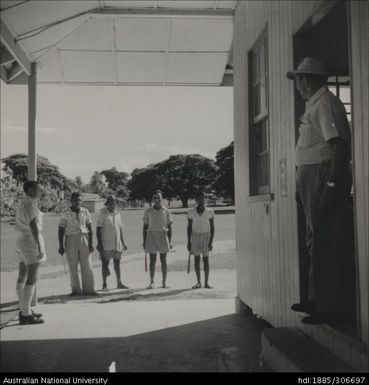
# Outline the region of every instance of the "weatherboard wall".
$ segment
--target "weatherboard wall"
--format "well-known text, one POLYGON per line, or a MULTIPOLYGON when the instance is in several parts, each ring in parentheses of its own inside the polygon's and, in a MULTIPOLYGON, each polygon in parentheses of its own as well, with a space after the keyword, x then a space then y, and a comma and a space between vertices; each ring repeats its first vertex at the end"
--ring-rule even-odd
MULTIPOLYGON (((237 268, 237 281, 238 297, 256 313, 274 326, 300 326, 300 319, 289 309, 292 303, 299 301, 299 281, 297 215, 295 196, 295 151, 294 84, 286 78, 286 72, 293 67, 293 35, 312 15, 316 9, 327 3, 322 1, 240 1, 235 11, 234 34, 234 84, 236 220, 237 268), (258 197, 250 197, 249 172, 248 53, 265 29, 267 29, 268 77, 270 168, 271 194, 258 197)), ((360 178, 356 182, 357 244, 358 252, 360 312, 359 316, 361 327, 359 339, 368 346, 368 172, 368 52, 368 3, 359 1, 350 3, 351 32, 353 103, 353 121, 356 132, 354 136, 354 166, 356 175, 360 178)), ((324 340, 324 333, 317 332, 314 338, 324 340)))
MULTIPOLYGON (((260 2, 240 2, 236 8, 234 31, 234 53, 235 77, 234 81, 235 103, 235 169, 236 181, 237 227, 238 293, 240 299, 251 307, 254 311, 275 326, 290 325, 295 323, 295 317, 288 308, 299 299, 297 227, 295 211, 294 150, 293 83, 287 80, 285 74, 293 65, 292 42, 293 20, 300 21, 309 10, 305 1, 302 8, 292 7, 289 1, 262 1, 260 2), (270 172, 271 194, 260 197, 250 197, 248 139, 248 53, 265 28, 267 31, 269 133, 270 157, 270 172), (281 167, 285 162, 287 170, 287 181, 282 190, 280 185, 281 167)), ((315 2, 309 2, 311 8, 315 2)))
POLYGON ((362 341, 369 347, 368 321, 369 291, 368 287, 369 257, 369 148, 369 70, 368 53, 369 41, 368 37, 369 23, 369 10, 368 1, 350 1, 351 27, 351 57, 353 100, 353 133, 354 153, 353 157, 354 167, 354 181, 356 213, 356 247, 358 260, 357 267, 357 277, 358 283, 357 287, 359 292, 358 301, 358 311, 360 319, 359 329, 362 341))

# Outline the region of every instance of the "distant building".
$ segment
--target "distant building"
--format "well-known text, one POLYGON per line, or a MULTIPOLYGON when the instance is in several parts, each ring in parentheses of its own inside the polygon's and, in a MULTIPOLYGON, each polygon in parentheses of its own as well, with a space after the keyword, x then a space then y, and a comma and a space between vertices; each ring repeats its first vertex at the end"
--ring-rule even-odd
POLYGON ((81 206, 86 208, 88 209, 90 213, 97 212, 103 208, 104 207, 105 199, 103 199, 100 195, 91 193, 82 193, 82 202, 81 206))

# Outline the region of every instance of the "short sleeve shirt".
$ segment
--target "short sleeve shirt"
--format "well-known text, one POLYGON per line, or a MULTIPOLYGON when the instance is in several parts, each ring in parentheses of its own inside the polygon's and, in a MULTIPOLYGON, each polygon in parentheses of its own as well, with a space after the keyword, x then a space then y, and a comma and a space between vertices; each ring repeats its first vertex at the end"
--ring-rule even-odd
POLYGON ((123 247, 120 235, 120 231, 123 227, 121 217, 118 211, 112 212, 106 208, 100 210, 97 220, 96 226, 102 228, 101 234, 102 240, 104 250, 113 250, 122 251, 123 247))
POLYGON ((78 215, 73 211, 69 208, 63 215, 59 222, 59 227, 65 228, 65 236, 72 235, 84 234, 88 233, 87 225, 92 223, 90 214, 88 209, 81 207, 78 215))
POLYGON ((16 224, 15 229, 23 233, 31 234, 31 230, 29 225, 32 220, 36 217, 36 224, 40 232, 42 229, 42 221, 43 213, 39 209, 35 200, 27 196, 20 204, 17 209, 16 214, 16 224))
POLYGON ((328 140, 337 137, 341 138, 347 143, 349 150, 351 145, 351 135, 350 128, 343 103, 324 86, 317 91, 306 104, 306 113, 300 118, 299 137, 296 148, 296 164, 301 165, 318 164, 330 160, 332 156, 332 150, 328 140))
POLYGON ((143 222, 148 225, 148 231, 168 231, 168 227, 173 221, 171 215, 170 210, 165 207, 162 207, 158 210, 152 207, 151 207, 144 212, 143 222))
POLYGON ((192 220, 192 231, 198 233, 209 233, 210 231, 210 220, 214 218, 215 217, 214 212, 212 209, 205 207, 204 213, 200 214, 198 213, 196 207, 188 211, 187 217, 192 220))

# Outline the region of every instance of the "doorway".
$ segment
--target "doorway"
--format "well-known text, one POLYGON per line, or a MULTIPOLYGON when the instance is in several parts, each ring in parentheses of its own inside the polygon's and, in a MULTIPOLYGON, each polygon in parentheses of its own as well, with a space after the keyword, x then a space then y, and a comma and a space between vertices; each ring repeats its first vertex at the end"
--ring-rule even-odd
MULTIPOLYGON (((345 107, 347 116, 351 126, 351 85, 349 40, 348 5, 346 1, 338 1, 325 4, 315 12, 293 36, 294 67, 296 68, 302 58, 308 56, 314 57, 322 61, 326 66, 330 74, 328 81, 328 87, 331 92, 340 98, 345 107)), ((351 189, 350 209, 346 223, 347 227, 347 242, 348 242, 344 284, 347 289, 347 307, 349 311, 345 318, 326 322, 332 327, 347 335, 356 339, 358 332, 357 302, 356 297, 356 261, 354 223, 354 193, 351 189)), ((299 204, 297 208, 298 220, 299 255, 300 289, 300 301, 307 299, 308 291, 308 283, 309 257, 305 245, 305 217, 302 208, 299 204)), ((305 103, 295 88, 295 137, 297 142, 298 137, 299 117, 305 112, 305 103)))

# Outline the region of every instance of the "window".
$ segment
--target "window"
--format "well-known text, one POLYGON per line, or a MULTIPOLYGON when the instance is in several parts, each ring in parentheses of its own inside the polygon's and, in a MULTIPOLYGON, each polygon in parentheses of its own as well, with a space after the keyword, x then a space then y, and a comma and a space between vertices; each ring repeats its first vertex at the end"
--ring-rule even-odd
MULTIPOLYGON (((351 101, 351 99, 350 76, 339 76, 335 75, 337 76, 332 76, 328 78, 328 82, 327 83, 329 90, 341 100, 345 108, 348 121, 349 121, 350 127, 352 127, 351 101)), ((354 191, 354 182, 351 188, 351 194, 353 197, 354 191)), ((352 168, 352 159, 351 161, 351 170, 352 168)))
POLYGON ((249 145, 250 167, 250 195, 260 195, 270 193, 270 168, 269 133, 268 110, 268 74, 267 45, 267 31, 265 30, 249 53, 249 115, 250 119, 249 126, 249 145))
POLYGON ((350 87, 350 78, 347 76, 333 76, 328 78, 328 86, 330 91, 339 98, 340 98, 346 110, 347 117, 351 126, 351 110, 350 87))

